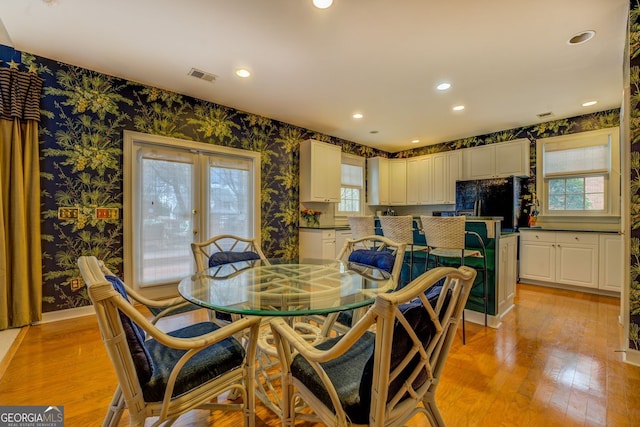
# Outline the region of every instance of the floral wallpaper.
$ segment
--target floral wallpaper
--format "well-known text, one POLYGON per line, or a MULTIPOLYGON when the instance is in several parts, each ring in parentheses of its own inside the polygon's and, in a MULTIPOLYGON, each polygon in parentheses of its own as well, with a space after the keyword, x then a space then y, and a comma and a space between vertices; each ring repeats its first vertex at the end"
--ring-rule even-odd
MULTIPOLYGON (((0 50, 0 66, 13 66, 25 71, 35 72, 45 80, 40 131, 43 217, 43 313, 89 305, 90 301, 84 287, 73 285, 79 274, 76 265, 77 256, 89 254, 102 258, 114 271, 123 272, 123 226, 120 219, 96 220, 92 214, 95 207, 123 208, 123 177, 122 162, 123 130, 130 130, 256 151, 261 154, 261 213, 262 221, 261 238, 265 255, 273 257, 297 256, 298 247, 299 200, 298 195, 298 154, 300 141, 311 138, 339 145, 344 152, 363 156, 408 157, 523 138, 531 140, 531 169, 535 177, 535 139, 619 125, 619 110, 612 110, 438 144, 391 155, 357 143, 343 140, 295 126, 168 91, 139 84, 2 46, 0 50), (75 206, 81 210, 77 221, 58 220, 58 207, 75 206)), ((529 185, 531 192, 536 181, 532 179, 529 185)))
POLYGON ((630 85, 629 96, 629 107, 627 115, 629 121, 630 169, 630 210, 629 214, 630 234, 630 266, 629 321, 629 349, 640 350, 640 205, 640 0, 630 1, 629 30, 629 80, 630 85))

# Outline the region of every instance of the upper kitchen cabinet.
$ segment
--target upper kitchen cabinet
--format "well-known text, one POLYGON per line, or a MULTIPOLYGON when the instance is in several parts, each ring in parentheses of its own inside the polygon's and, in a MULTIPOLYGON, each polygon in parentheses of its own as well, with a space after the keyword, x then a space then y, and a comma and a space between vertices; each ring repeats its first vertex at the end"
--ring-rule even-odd
POLYGON ((432 156, 421 156, 407 159, 407 205, 424 205, 431 204, 433 199, 433 160, 432 156))
POLYGON ((406 205, 407 201, 407 163, 406 159, 390 159, 379 157, 375 157, 367 159, 367 185, 368 191, 367 200, 369 205, 393 205, 395 206, 406 205))
POLYGON ((462 158, 460 150, 456 151, 451 151, 432 155, 433 161, 433 174, 432 178, 433 184, 433 195, 432 204, 455 204, 455 192, 456 180, 461 179, 461 174, 462 158))
POLYGON ((462 172, 462 179, 468 180, 514 176, 528 177, 530 172, 529 161, 529 139, 520 139, 517 140, 493 144, 461 150, 463 167, 462 172))
POLYGON ((340 202, 341 182, 341 148, 338 146, 314 140, 304 140, 300 146, 300 202, 340 202))

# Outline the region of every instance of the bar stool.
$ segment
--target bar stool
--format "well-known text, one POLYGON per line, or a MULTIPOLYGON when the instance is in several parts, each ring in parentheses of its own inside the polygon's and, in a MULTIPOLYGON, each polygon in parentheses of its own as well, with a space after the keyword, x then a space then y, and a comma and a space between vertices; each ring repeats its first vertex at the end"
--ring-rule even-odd
POLYGON ((375 222, 373 216, 351 216, 353 217, 348 217, 352 238, 357 240, 365 237, 375 235, 375 222))
POLYGON ((382 235, 394 241, 400 243, 405 243, 407 246, 406 252, 409 252, 409 282, 413 280, 413 274, 414 252, 425 252, 425 264, 427 261, 427 246, 418 245, 414 244, 414 236, 413 217, 408 215, 406 216, 383 216, 379 217, 380 224, 382 229, 382 235))
MULTIPOLYGON (((484 241, 478 233, 465 230, 466 220, 466 216, 445 217, 421 216, 422 228, 424 232, 429 253, 429 256, 434 256, 436 268, 440 263, 440 259, 445 258, 448 262, 445 261, 447 266, 451 266, 451 259, 459 259, 459 265, 465 265, 465 259, 482 259, 482 268, 473 267, 482 272, 482 287, 484 318, 485 326, 487 326, 488 318, 488 297, 487 274, 486 251, 484 241), (472 236, 478 240, 479 248, 466 248, 466 236, 472 236)), ((462 322, 463 345, 466 341, 465 336, 465 331, 464 312, 463 311, 462 322)))

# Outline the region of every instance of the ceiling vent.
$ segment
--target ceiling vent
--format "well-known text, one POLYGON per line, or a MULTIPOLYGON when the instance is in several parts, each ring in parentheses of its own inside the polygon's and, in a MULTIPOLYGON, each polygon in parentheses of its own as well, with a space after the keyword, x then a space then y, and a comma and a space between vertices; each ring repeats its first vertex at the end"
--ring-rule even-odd
POLYGON ((213 74, 209 73, 193 68, 189 71, 188 75, 192 76, 205 81, 209 82, 213 82, 216 80, 217 76, 213 74))
POLYGON ((537 114, 537 117, 541 119, 552 117, 554 114, 551 112, 547 112, 543 113, 537 114))

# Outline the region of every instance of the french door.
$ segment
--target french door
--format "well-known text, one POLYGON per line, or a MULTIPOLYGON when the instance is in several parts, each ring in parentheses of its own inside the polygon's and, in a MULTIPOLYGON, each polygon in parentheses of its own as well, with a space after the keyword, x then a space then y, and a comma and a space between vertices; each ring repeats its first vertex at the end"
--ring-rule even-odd
POLYGON ((259 237, 259 177, 259 156, 251 152, 149 135, 125 132, 125 159, 129 153, 129 168, 125 160, 125 171, 130 170, 130 179, 125 178, 125 205, 125 276, 138 288, 175 284, 181 279, 193 273, 195 266, 190 246, 192 242, 202 241, 218 234, 233 234, 243 237, 259 237), (126 218, 127 211, 131 213, 130 218, 126 218))

